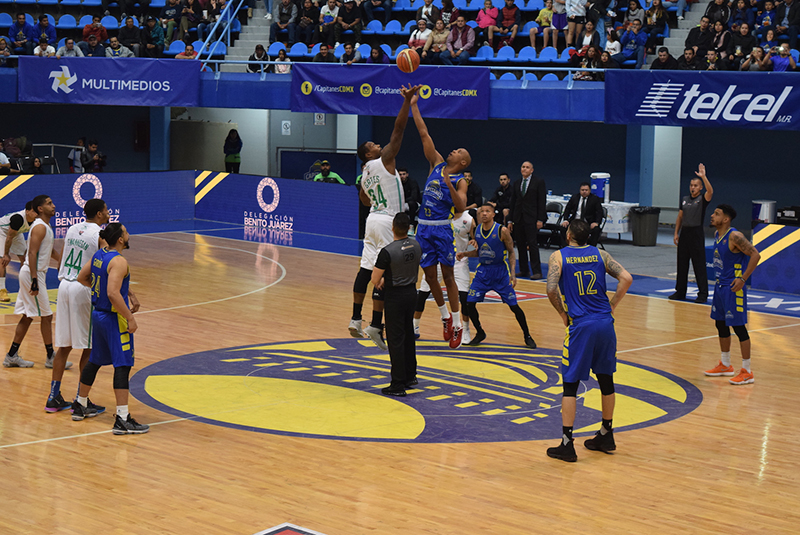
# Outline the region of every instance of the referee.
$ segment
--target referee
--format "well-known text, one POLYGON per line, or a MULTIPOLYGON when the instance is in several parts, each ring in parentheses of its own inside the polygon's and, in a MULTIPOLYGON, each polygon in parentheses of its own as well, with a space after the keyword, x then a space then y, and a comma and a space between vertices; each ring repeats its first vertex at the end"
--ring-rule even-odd
POLYGON ((379 251, 371 281, 376 289, 385 290, 384 304, 385 326, 391 365, 391 384, 380 392, 386 395, 397 396, 406 396, 406 387, 411 387, 417 384, 416 373, 416 355, 413 319, 416 303, 416 287, 421 255, 420 245, 412 238, 408 237, 410 222, 408 214, 401 212, 395 215, 392 226, 394 241, 379 251))

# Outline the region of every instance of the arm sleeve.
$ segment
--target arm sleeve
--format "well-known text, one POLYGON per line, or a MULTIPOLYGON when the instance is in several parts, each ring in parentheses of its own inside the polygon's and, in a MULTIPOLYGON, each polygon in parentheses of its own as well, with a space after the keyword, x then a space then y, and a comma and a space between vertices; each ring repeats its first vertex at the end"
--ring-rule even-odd
POLYGON ((18 231, 22 226, 24 222, 23 217, 19 214, 15 214, 11 216, 9 225, 12 230, 18 231))

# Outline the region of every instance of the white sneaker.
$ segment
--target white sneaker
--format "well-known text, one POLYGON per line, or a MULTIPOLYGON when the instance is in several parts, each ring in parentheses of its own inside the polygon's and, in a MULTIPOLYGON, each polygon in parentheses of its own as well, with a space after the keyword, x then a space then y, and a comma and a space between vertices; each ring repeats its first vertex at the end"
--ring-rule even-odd
POLYGON ((358 49, 360 45, 357 41, 354 45, 354 49, 358 49))
POLYGON ((468 325, 464 324, 463 326, 462 343, 463 344, 468 344, 471 340, 471 335, 470 330, 468 325))
POLYGON ((340 45, 340 43, 338 42, 336 42, 334 48, 335 49, 339 47, 340 45))
POLYGON ((31 361, 24 360, 19 353, 13 356, 13 357, 7 354, 3 362, 3 366, 8 368, 12 367, 29 368, 34 366, 34 363, 31 361))
POLYGON ((679 15, 677 18, 678 21, 680 21, 684 20, 684 16, 683 15, 679 15))
POLYGON ((382 333, 382 329, 370 325, 364 330, 367 335, 375 344, 378 348, 384 351, 389 350, 383 339, 382 333))
POLYGON ((268 21, 270 21, 272 20, 272 16, 270 12, 263 17, 268 21))
POLYGON ((415 325, 414 330, 415 339, 419 339, 421 335, 420 332, 420 327, 415 325))
MULTIPOLYGON (((46 357, 45 366, 46 368, 51 369, 53 368, 54 357, 46 357)), ((68 361, 65 365, 65 370, 71 368, 73 364, 73 363, 68 361)))
POLYGON ((351 319, 349 326, 350 335, 355 338, 366 338, 365 334, 362 328, 362 321, 364 320, 359 320, 351 319))

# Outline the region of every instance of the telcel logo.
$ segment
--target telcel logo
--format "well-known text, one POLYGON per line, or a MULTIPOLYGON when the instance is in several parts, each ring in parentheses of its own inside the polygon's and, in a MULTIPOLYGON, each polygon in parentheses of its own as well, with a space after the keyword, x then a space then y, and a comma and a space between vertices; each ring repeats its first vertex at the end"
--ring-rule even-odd
MULTIPOLYGON (((701 93, 699 84, 694 84, 683 96, 683 100, 676 114, 678 119, 710 120, 715 121, 721 116, 723 120, 737 122, 743 120, 749 122, 773 122, 782 105, 793 89, 793 86, 786 86, 778 97, 771 94, 761 94, 743 93, 735 95, 737 86, 732 84, 722 96, 713 92, 701 93)), ((777 117, 779 122, 787 122, 791 120, 790 116, 777 117)))

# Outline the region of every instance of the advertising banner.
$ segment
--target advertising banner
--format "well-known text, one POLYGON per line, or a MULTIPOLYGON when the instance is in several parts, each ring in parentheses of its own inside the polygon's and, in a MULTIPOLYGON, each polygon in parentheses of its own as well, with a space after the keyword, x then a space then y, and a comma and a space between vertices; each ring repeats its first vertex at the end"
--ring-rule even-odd
POLYGON ((487 120, 489 110, 489 69, 470 67, 448 68, 444 67, 422 66, 412 73, 404 73, 393 65, 360 65, 345 67, 337 64, 300 63, 293 65, 291 93, 291 112, 318 112, 381 116, 396 116, 402 103, 400 86, 421 84, 419 107, 423 117, 487 120))
POLYGON ((800 83, 794 73, 733 73, 701 71, 649 71, 609 70, 605 76, 605 123, 701 127, 736 127, 783 130, 797 130, 800 126, 800 83))
POLYGON ((19 60, 19 100, 24 102, 140 106, 199 106, 200 63, 195 61, 158 60, 139 58, 79 58, 43 59, 33 56, 22 56, 19 60))

